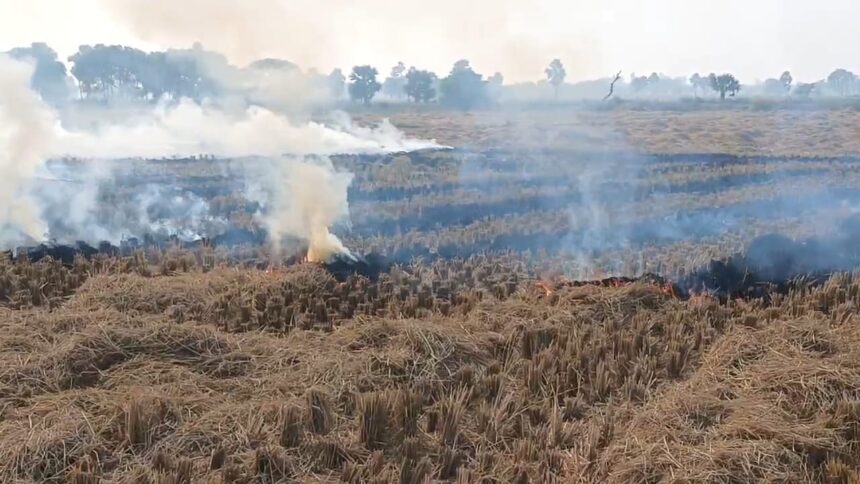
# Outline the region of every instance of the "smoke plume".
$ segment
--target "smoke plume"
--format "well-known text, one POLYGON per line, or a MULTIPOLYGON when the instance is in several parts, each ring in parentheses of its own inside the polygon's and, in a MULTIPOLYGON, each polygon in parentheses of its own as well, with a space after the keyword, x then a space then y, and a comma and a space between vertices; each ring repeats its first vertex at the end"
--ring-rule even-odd
POLYGON ((436 146, 435 143, 408 139, 389 123, 385 122, 376 128, 353 127, 344 116, 340 116, 338 124, 330 126, 315 122, 295 125, 286 117, 264 108, 252 105, 234 114, 212 104, 197 104, 189 100, 182 100, 176 104, 162 103, 127 120, 92 126, 86 132, 63 132, 61 145, 53 154, 57 156, 103 159, 130 158, 163 158, 208 155, 223 157, 301 155, 324 155, 358 153, 380 153, 394 151, 408 151, 436 146))
POLYGON ((457 0, 437 0, 429 10, 411 2, 392 2, 385 0, 370 0, 349 3, 312 0, 259 0, 252 2, 236 0, 186 0, 179 2, 136 0, 102 0, 98 3, 108 11, 116 22, 125 26, 141 40, 162 46, 188 46, 197 41, 226 55, 233 63, 246 64, 263 57, 283 57, 300 64, 327 71, 336 66, 344 67, 371 62, 381 69, 405 58, 420 59, 439 74, 444 74, 457 59, 467 58, 479 69, 487 72, 500 71, 509 79, 530 80, 543 71, 549 59, 563 57, 572 76, 609 70, 593 52, 600 33, 588 32, 591 22, 571 30, 567 16, 560 16, 549 6, 510 0, 495 1, 490 9, 482 2, 465 2, 457 0), (523 19, 534 19, 541 17, 543 29, 530 32, 523 19), (421 15, 415 15, 416 9, 422 9, 421 15), (557 34, 564 31, 563 41, 557 34))
POLYGON ((175 45, 188 45, 197 41, 202 41, 224 53, 235 62, 244 63, 275 54, 272 50, 282 48, 282 44, 289 44, 290 50, 296 52, 306 52, 306 58, 293 60, 305 62, 327 51, 327 37, 318 27, 318 22, 294 21, 289 20, 304 17, 303 12, 315 6, 310 2, 303 0, 299 2, 284 2, 277 0, 259 0, 255 2, 243 2, 236 0, 185 0, 181 2, 154 2, 143 0, 110 0, 99 2, 118 21, 126 24, 133 32, 150 41, 175 45))
POLYGON ((104 190, 116 184, 116 160, 132 158, 169 158, 208 155, 225 158, 263 157, 264 163, 248 163, 244 170, 247 185, 264 186, 258 201, 263 208, 256 216, 271 234, 271 243, 278 248, 290 237, 310 245, 313 258, 322 258, 334 252, 349 253, 329 230, 332 225, 348 220, 347 189, 353 176, 338 172, 326 156, 336 154, 399 152, 438 146, 433 142, 408 139, 387 121, 374 128, 354 126, 345 114, 334 114, 331 123, 310 122, 296 123, 281 115, 255 105, 232 112, 211 104, 181 100, 174 104, 163 103, 117 121, 115 115, 76 129, 61 126, 59 119, 29 88, 30 66, 0 57, 0 88, 5 93, 0 102, 0 167, 4 174, 0 187, 0 245, 6 246, 27 241, 35 242, 51 237, 97 242, 103 240, 116 241, 120 236, 159 232, 191 239, 224 225, 224 221, 212 216, 207 202, 176 187, 146 187, 129 203, 105 200, 104 190), (75 162, 47 163, 48 159, 73 158, 75 162))
POLYGON ((347 221, 349 216, 347 194, 348 187, 352 180, 352 174, 335 171, 330 160, 324 158, 316 160, 286 159, 278 161, 271 171, 276 174, 271 180, 274 185, 270 185, 271 200, 269 200, 267 213, 262 216, 262 221, 268 232, 273 244, 278 248, 283 244, 286 237, 298 235, 308 243, 307 257, 309 261, 325 261, 332 255, 337 253, 350 255, 350 253, 338 238, 329 230, 335 224, 347 221))
POLYGON ((31 182, 49 154, 54 140, 54 126, 56 119, 29 87, 29 82, 34 70, 31 65, 0 55, 0 105, 0 170, 3 175, 0 179, 0 239, 19 239, 22 235, 34 239, 41 239, 48 228, 39 215, 37 204, 23 189, 31 182))

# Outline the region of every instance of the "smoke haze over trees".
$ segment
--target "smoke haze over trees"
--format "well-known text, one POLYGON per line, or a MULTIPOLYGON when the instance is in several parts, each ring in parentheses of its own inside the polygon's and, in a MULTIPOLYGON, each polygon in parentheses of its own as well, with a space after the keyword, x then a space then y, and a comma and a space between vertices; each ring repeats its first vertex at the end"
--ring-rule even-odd
POLYGON ((548 82, 554 87, 554 95, 557 100, 558 97, 558 89, 561 84, 563 84, 566 77, 566 71, 560 59, 554 59, 545 71, 548 82))
POLYGON ((407 81, 405 77, 406 71, 406 67, 403 62, 398 62, 398 64, 393 67, 390 74, 385 80, 382 85, 381 94, 390 99, 395 100, 403 100, 406 95, 405 92, 405 88, 407 81))
POLYGON ((858 84, 858 78, 854 73, 840 68, 831 73, 827 78, 827 82, 830 87, 841 96, 853 95, 857 92, 858 84))
POLYGON ((718 76, 712 72, 708 77, 711 88, 720 95, 720 99, 725 99, 727 94, 733 97, 741 90, 741 86, 738 80, 732 74, 723 74, 718 76))
POLYGON ((489 104, 490 100, 487 91, 487 81, 483 81, 483 76, 473 70, 468 60, 461 60, 456 62, 448 76, 440 81, 440 103, 445 106, 466 110, 477 107, 483 107, 489 104))
MULTIPOLYGON (((95 104, 152 104, 190 99, 198 103, 215 100, 236 105, 258 105, 271 109, 291 111, 321 106, 336 106, 351 100, 353 105, 367 105, 373 101, 388 103, 435 103, 453 109, 483 109, 496 105, 526 102, 601 100, 605 95, 612 77, 591 80, 571 79, 562 58, 553 58, 542 72, 535 72, 535 82, 506 83, 502 72, 487 77, 478 72, 468 60, 459 60, 445 76, 399 62, 391 68, 383 81, 375 65, 354 66, 346 75, 342 69, 334 69, 327 75, 304 69, 290 60, 268 57, 239 66, 230 63, 226 56, 195 43, 192 47, 149 52, 124 45, 83 45, 67 59, 60 59, 55 51, 46 43, 34 43, 7 51, 9 57, 30 62, 35 66, 31 86, 51 106, 62 106, 74 101, 95 104)), ((689 98, 717 100, 735 97, 792 99, 825 98, 848 98, 860 94, 860 78, 847 68, 837 68, 825 78, 811 82, 799 82, 787 70, 763 81, 743 82, 731 73, 675 77, 660 73, 630 74, 614 87, 615 100, 655 100, 668 101, 689 98)))
POLYGON ((367 65, 354 67, 350 76, 349 92, 350 96, 353 101, 359 101, 365 104, 369 104, 378 91, 383 87, 377 80, 378 71, 374 67, 367 65))
POLYGON ((429 71, 417 69, 413 66, 406 75, 406 83, 404 87, 405 93, 410 100, 416 103, 428 103, 436 99, 438 79, 436 75, 429 71))
MULTIPOLYGON (((209 219, 207 205, 194 193, 145 186, 126 203, 106 202, 104 192, 117 184, 114 169, 123 164, 110 161, 133 159, 195 158, 200 155, 258 160, 240 164, 245 178, 262 187, 250 195, 260 208, 253 216, 275 236, 270 240, 277 249, 287 236, 311 241, 323 252, 337 246, 327 227, 347 209, 339 202, 328 207, 306 200, 308 191, 330 190, 335 201, 345 200, 349 174, 337 174, 328 156, 347 153, 381 153, 439 147, 435 142, 408 139, 391 124, 384 121, 373 126, 357 126, 344 114, 332 114, 326 122, 296 121, 280 113, 255 105, 203 102, 187 97, 134 110, 100 110, 89 123, 69 123, 31 86, 39 65, 1 54, 0 63, 0 145, 0 167, 4 174, 0 195, 0 246, 6 250, 20 244, 54 239, 117 242, 126 235, 166 234, 191 238, 202 237, 200 223, 221 227, 223 221, 209 219), (178 220, 189 220, 195 224, 170 225, 178 220), (303 187, 299 190, 284 191, 285 187, 303 187)), ((150 82, 139 65, 125 61, 145 59, 129 48, 82 48, 83 59, 111 58, 111 62, 80 62, 78 74, 88 80, 86 92, 102 103, 123 99, 152 101, 150 82)), ((289 63, 267 58, 248 68, 254 82, 244 94, 251 96, 274 71, 276 77, 296 69, 289 63)), ((212 89, 235 90, 232 78, 220 77, 212 89)), ((190 77, 187 86, 205 85, 190 77)), ((320 83, 328 76, 317 76, 320 83)))
POLYGON ((67 100, 72 83, 67 74, 66 65, 59 60, 56 52, 45 43, 33 43, 28 47, 21 47, 12 49, 7 53, 11 58, 19 60, 28 60, 35 63, 35 69, 31 81, 31 87, 41 95, 43 99, 55 104, 63 103, 67 100))

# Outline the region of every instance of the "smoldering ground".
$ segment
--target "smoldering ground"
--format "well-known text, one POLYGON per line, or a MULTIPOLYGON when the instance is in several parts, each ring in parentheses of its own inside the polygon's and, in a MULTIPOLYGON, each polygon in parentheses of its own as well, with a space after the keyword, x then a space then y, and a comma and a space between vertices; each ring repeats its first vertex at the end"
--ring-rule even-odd
MULTIPOLYGON (((264 107, 184 100, 162 102, 123 120, 111 115, 71 129, 26 88, 27 65, 10 61, 4 82, 13 83, 28 103, 5 103, 3 115, 10 119, 3 139, 4 161, 15 182, 3 221, 5 245, 48 239, 98 241, 153 234, 191 239, 217 236, 244 222, 264 230, 275 248, 295 239, 323 248, 323 252, 347 250, 333 233, 359 237, 388 236, 407 232, 428 233, 499 222, 520 226, 501 236, 490 235, 433 245, 401 245, 390 252, 393 259, 405 261, 412 257, 464 257, 487 250, 547 251, 567 255, 578 269, 575 276, 589 277, 602 253, 742 233, 750 219, 808 219, 815 234, 838 230, 839 220, 859 207, 856 187, 802 169, 770 170, 767 165, 817 163, 821 160, 716 157, 696 154, 668 156, 642 154, 622 145, 578 146, 583 134, 571 133, 576 150, 556 148, 552 141, 535 150, 465 149, 453 153, 458 178, 422 193, 420 185, 396 190, 350 190, 352 177, 332 163, 330 156, 338 154, 380 154, 434 148, 436 143, 409 139, 385 120, 374 127, 356 126, 342 113, 329 116, 323 121, 297 123, 264 107), (206 195, 196 186, 150 172, 149 179, 127 171, 118 176, 116 158, 192 159, 202 154, 238 160, 233 164, 211 163, 211 176, 231 181, 206 195), (705 179, 689 180, 682 175, 688 164, 725 166, 725 173, 705 179), (213 197, 244 198, 244 219, 213 205, 213 197), (66 156, 86 163, 45 161, 66 156), (360 201, 358 214, 350 209, 350 201, 360 201), (24 124, 38 127, 20 136, 24 124), (538 227, 531 220, 552 219, 538 227), (756 172, 744 171, 757 165, 766 167, 756 172), (31 160, 13 167, 13 159, 31 160), (407 200, 407 208, 389 211, 407 200)), ((438 169, 432 156, 413 152, 409 163, 425 163, 428 170, 438 169)), ((647 259, 638 267, 604 266, 600 269, 626 273, 647 271, 647 259)), ((855 163, 850 159, 836 159, 834 165, 855 163)))
POLYGON ((464 257, 486 251, 548 252, 572 260, 570 278, 588 278, 598 273, 633 275, 661 269, 646 257, 632 265, 627 261, 606 259, 613 253, 634 251, 643 254, 657 247, 717 240, 730 240, 735 250, 762 233, 765 227, 784 231, 786 223, 797 236, 827 239, 841 236, 843 221, 855 215, 860 204, 856 172, 859 160, 849 156, 829 158, 718 155, 706 153, 666 155, 642 153, 617 142, 600 147, 561 140, 527 149, 477 146, 455 150, 448 160, 440 161, 418 152, 409 156, 414 170, 450 170, 435 183, 393 186, 353 191, 353 231, 363 243, 387 246, 395 259, 464 257), (386 237, 398 240, 387 244, 386 237))

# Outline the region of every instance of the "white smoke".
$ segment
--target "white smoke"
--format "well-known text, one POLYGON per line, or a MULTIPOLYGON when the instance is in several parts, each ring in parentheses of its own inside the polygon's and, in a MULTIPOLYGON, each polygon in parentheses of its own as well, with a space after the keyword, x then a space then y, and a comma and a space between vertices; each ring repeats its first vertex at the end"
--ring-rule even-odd
POLYGON ((64 132, 55 155, 82 158, 108 159, 137 157, 142 158, 184 157, 204 154, 222 157, 300 155, 325 155, 355 153, 377 153, 412 150, 435 147, 437 143, 408 139, 387 121, 375 128, 354 127, 344 115, 336 117, 341 124, 328 126, 315 122, 295 125, 285 116, 257 106, 251 106, 234 114, 210 104, 199 105, 189 100, 182 100, 176 104, 163 103, 146 113, 121 122, 93 126, 87 132, 64 132))
POLYGON ((275 162, 271 170, 272 176, 269 180, 269 202, 265 205, 266 211, 261 219, 275 248, 279 248, 287 237, 299 237, 308 243, 307 259, 311 261, 323 261, 337 253, 350 255, 349 251, 336 236, 330 232, 330 228, 336 224, 348 221, 349 213, 347 190, 353 178, 352 174, 336 171, 328 158, 310 159, 285 158, 275 162))
POLYGON ((110 163, 97 160, 82 161, 61 163, 49 163, 41 166, 29 190, 30 196, 39 210, 42 220, 48 226, 51 238, 69 240, 109 241, 116 244, 122 236, 113 228, 119 226, 112 222, 123 216, 114 204, 100 200, 100 189, 104 184, 113 185, 113 173, 110 163))
POLYGON ((47 230, 47 226, 39 215, 37 204, 25 191, 51 152, 56 118, 29 87, 29 82, 34 70, 32 65, 0 55, 0 152, 0 235, 0 239, 20 240, 22 236, 37 239, 42 238, 47 230))
MULTIPOLYGON (((110 225, 121 229, 128 233, 119 235, 147 234, 163 237, 175 237, 185 241, 197 240, 204 234, 218 233, 227 227, 228 222, 222 218, 213 216, 208 202, 195 194, 173 187, 161 185, 149 184, 138 191, 119 212, 121 218, 110 225)), ((117 229, 110 231, 116 237, 117 229)), ((112 242, 116 240, 106 239, 112 242)))
MULTIPOLYGON (((254 105, 231 113, 213 104, 197 104, 186 99, 173 104, 163 103, 119 122, 113 116, 78 129, 62 128, 57 116, 29 89, 30 66, 0 57, 0 88, 4 94, 0 100, 0 167, 4 175, 0 187, 0 244, 7 246, 25 239, 44 240, 51 226, 62 228, 62 234, 90 241, 117 240, 117 229, 129 229, 124 220, 100 221, 97 216, 99 187, 114 180, 108 164, 97 161, 130 158, 167 158, 200 155, 234 158, 260 156, 270 160, 264 172, 247 171, 267 187, 266 211, 259 217, 277 248, 287 236, 304 240, 322 257, 335 251, 349 253, 329 230, 332 225, 348 219, 347 189, 352 175, 336 172, 330 160, 319 157, 336 154, 401 152, 436 147, 436 142, 409 139, 386 120, 376 127, 355 126, 344 113, 335 114, 330 125, 317 122, 294 123, 284 116, 254 105), (52 158, 73 158, 86 161, 73 169, 47 170, 45 161, 52 158)), ((141 211, 134 226, 154 227, 172 234, 191 237, 209 220, 203 212, 206 205, 187 199, 152 202, 162 192, 146 192, 146 203, 135 204, 141 211), (152 219, 148 213, 154 206, 181 217, 177 219, 152 219)))
MULTIPOLYGON (((162 104, 143 116, 133 117, 126 122, 96 126, 89 132, 62 133, 59 154, 81 158, 107 159, 132 157, 149 158, 185 157, 204 154, 225 157, 257 156, 267 158, 263 172, 247 167, 246 178, 255 179, 266 188, 259 200, 266 210, 257 217, 267 230, 273 247, 280 248, 286 238, 297 238, 309 244, 309 259, 324 260, 334 253, 350 253, 328 229, 334 224, 348 220, 347 190, 352 178, 351 174, 337 172, 329 159, 319 157, 338 154, 402 152, 437 147, 435 142, 409 139, 386 119, 375 127, 356 126, 345 113, 332 113, 329 125, 316 122, 295 124, 283 115, 253 105, 234 114, 211 104, 199 105, 188 100, 184 100, 175 105, 162 104)), ((201 224, 186 220, 181 229, 173 218, 171 223, 157 228, 187 238, 193 238, 201 224)), ((202 217, 198 210, 194 217, 202 217)))

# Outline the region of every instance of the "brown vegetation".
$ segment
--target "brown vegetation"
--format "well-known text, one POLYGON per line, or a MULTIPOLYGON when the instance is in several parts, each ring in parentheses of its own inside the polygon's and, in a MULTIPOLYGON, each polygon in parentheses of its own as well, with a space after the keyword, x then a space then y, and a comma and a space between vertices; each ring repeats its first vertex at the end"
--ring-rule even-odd
MULTIPOLYGON (((277 482, 283 479, 359 482, 421 482, 425 479, 464 482, 618 482, 764 480, 851 482, 860 476, 860 376, 856 308, 860 301, 860 280, 850 275, 833 277, 824 287, 796 290, 769 302, 679 301, 655 285, 559 286, 549 297, 513 265, 478 259, 462 266, 411 267, 430 281, 425 287, 404 270, 373 283, 358 278, 339 287, 321 268, 308 264, 270 273, 226 268, 166 275, 91 272, 62 306, 17 303, 3 312, 0 437, 2 481, 45 482, 277 482), (327 294, 343 294, 344 306, 359 286, 372 308, 384 301, 382 312, 337 313, 327 294), (311 323, 287 323, 286 313, 311 323), (505 281, 479 289, 479 280, 505 281)), ((37 287, 75 271, 44 261, 30 267, 20 284, 37 287)))
MULTIPOLYGON (((719 153, 761 156, 835 156, 860 154, 857 110, 838 107, 831 109, 757 109, 755 103, 740 109, 700 109, 695 105, 669 105, 662 108, 636 107, 598 111, 571 107, 537 110, 505 110, 458 113, 435 111, 421 112, 403 111, 386 114, 395 125, 412 135, 435 139, 450 146, 476 146, 488 148, 511 147, 541 149, 547 146, 564 146, 584 151, 599 151, 607 146, 635 148, 651 153, 719 153)), ((358 120, 374 121, 378 116, 357 116, 358 120)))
MULTIPOLYGON (((860 275, 843 273, 816 287, 797 283, 790 291, 763 299, 719 301, 703 293, 682 301, 658 280, 611 284, 549 283, 564 277, 652 271, 671 278, 742 248, 750 238, 772 231, 804 236, 851 213, 851 207, 829 205, 757 217, 732 212, 736 206, 764 207, 787 192, 797 200, 818 200, 835 191, 856 192, 859 164, 853 158, 805 159, 767 157, 767 143, 779 154, 853 154, 850 140, 852 112, 831 112, 796 119, 792 113, 723 111, 701 113, 591 112, 576 116, 559 109, 536 113, 398 114, 393 121, 412 133, 493 150, 336 158, 336 164, 357 174, 352 200, 354 231, 345 238, 351 248, 425 256, 395 267, 374 281, 353 275, 341 283, 317 264, 284 263, 264 247, 145 248, 120 257, 99 256, 66 266, 56 261, 0 261, 0 482, 96 483, 453 482, 860 482, 860 275), (703 212, 703 228, 729 213, 738 223, 727 229, 597 248, 574 255, 550 244, 581 232, 581 172, 608 163, 616 192, 630 197, 606 200, 601 209, 612 224, 650 226, 662 219, 703 212), (604 146, 628 147, 627 142, 657 152, 747 153, 760 158, 614 158, 604 146), (759 130, 742 146, 734 140, 752 126, 759 130), (465 247, 466 257, 450 259, 444 251, 465 247), (841 121, 827 137, 822 130, 828 119, 841 121), (691 132, 676 132, 690 119, 691 132), (717 125, 707 136, 696 130, 717 125), (767 120, 784 114, 785 124, 767 120)), ((166 181, 195 190, 234 225, 254 228, 254 207, 231 182, 229 161, 203 159, 123 164, 129 184, 166 181)))

